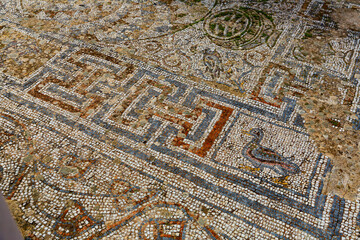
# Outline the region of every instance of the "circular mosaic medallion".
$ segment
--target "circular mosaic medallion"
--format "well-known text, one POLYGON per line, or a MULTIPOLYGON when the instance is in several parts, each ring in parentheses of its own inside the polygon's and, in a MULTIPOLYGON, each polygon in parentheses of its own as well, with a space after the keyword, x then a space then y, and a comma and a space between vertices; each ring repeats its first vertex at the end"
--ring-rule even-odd
POLYGON ((269 40, 276 31, 271 17, 264 13, 253 9, 245 8, 241 8, 237 9, 226 9, 214 13, 207 18, 204 23, 204 29, 208 37, 216 44, 227 48, 236 49, 248 49, 269 42, 269 40))

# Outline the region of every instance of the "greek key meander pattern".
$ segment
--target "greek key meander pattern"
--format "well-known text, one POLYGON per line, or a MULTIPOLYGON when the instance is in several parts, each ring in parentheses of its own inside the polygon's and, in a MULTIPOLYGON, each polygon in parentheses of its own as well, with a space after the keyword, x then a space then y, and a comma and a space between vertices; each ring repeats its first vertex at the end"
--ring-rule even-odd
MULTIPOLYGON (((322 25, 317 17, 322 8, 318 1, 281 1, 278 7, 302 19, 300 22, 277 23, 257 6, 217 5, 200 21, 185 29, 171 34, 169 44, 155 39, 131 42, 122 25, 116 30, 119 35, 107 38, 99 34, 93 42, 64 32, 38 31, 8 16, 0 20, 1 45, 1 56, 5 56, 0 65, 0 187, 6 198, 18 201, 26 222, 34 227, 27 239, 357 239, 360 235, 360 205, 337 196, 322 194, 323 179, 331 169, 330 159, 319 153, 305 130, 297 101, 311 85, 327 74, 350 80, 344 87, 344 100, 352 105, 353 111, 359 113, 359 33, 351 32, 348 38, 333 42, 333 59, 322 66, 305 62, 295 40, 304 35, 304 29, 322 25), (127 53, 115 50, 131 45, 135 52, 127 53), (116 43, 111 50, 101 43, 116 43), (16 49, 15 41, 21 41, 22 49, 16 49), (9 50, 20 52, 14 59, 9 50), (187 36, 200 41, 196 46, 187 36), (27 58, 34 58, 34 63, 24 63, 27 58), (194 78, 182 73, 187 68, 194 78), (171 53, 182 61, 171 60, 171 53), (190 54, 195 45, 198 53, 190 54), (185 47, 180 50, 174 47, 180 45, 185 47), (237 65, 229 62, 236 59, 237 65)), ((112 11, 105 11, 101 17, 114 16, 114 22, 122 24, 120 14, 132 7, 134 3, 124 1, 112 11)), ((145 38, 163 36, 151 27, 139 33, 145 38)), ((74 32, 86 25, 74 17, 65 23, 72 25, 74 32)), ((62 20, 50 11, 45 13, 52 17, 51 23, 62 20)), ((134 30, 142 28, 129 20, 126 26, 134 30)), ((89 17, 88 21, 102 26, 103 21, 89 17)), ((11 1, 4 1, 2 8, 10 9, 11 1)), ((211 9, 214 1, 203 1, 211 9)), ((351 123, 359 128, 359 120, 351 123)), ((189 1, 177 1, 185 6, 189 1)), ((29 7, 33 1, 26 1, 29 7)))

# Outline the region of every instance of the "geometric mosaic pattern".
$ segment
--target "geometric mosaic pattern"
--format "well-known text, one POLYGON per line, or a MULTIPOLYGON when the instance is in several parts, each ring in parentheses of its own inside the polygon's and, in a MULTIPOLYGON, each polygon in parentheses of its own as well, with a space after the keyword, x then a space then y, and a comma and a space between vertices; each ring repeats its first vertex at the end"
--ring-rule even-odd
MULTIPOLYGON (((6 1, 1 1, 0 38, 0 188, 6 198, 17 201, 26 221, 34 228, 25 236, 30 239, 358 239, 360 235, 360 205, 337 196, 322 194, 323 180, 331 168, 330 159, 319 153, 304 127, 297 101, 312 85, 328 74, 346 80, 344 99, 359 113, 359 33, 350 31, 347 37, 331 43, 333 52, 329 61, 320 64, 306 62, 298 44, 307 29, 332 27, 325 25, 326 10, 324 1, 312 0, 293 1, 289 0, 249 3, 236 1, 225 4, 215 1, 201 1, 206 11, 200 16, 192 16, 193 22, 167 22, 158 18, 152 26, 140 25, 153 15, 160 16, 167 5, 157 1, 146 3, 114 1, 109 6, 99 5, 98 18, 91 15, 87 9, 94 1, 84 1, 83 8, 73 15, 63 1, 43 1, 44 5, 35 5, 37 1, 6 1), (101 30, 91 34, 81 30, 95 27, 101 30), (21 21, 24 14, 35 23, 21 21), (59 23, 68 25, 67 29, 57 28, 59 23), (179 26, 173 29, 167 25, 179 26)), ((181 9, 196 4, 191 1, 173 1, 179 10, 168 10, 171 16, 184 14, 181 9)), ((359 128, 359 121, 354 120, 354 128, 359 128)))

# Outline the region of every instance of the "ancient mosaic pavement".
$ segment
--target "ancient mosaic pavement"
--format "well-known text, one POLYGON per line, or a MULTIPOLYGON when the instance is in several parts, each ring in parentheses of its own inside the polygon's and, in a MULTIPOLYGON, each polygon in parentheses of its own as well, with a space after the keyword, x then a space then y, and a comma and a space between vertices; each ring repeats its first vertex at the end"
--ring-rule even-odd
MULTIPOLYGON (((360 8, 356 3, 340 1, 304 0, 227 1, 207 0, 149 1, 92 0, 0 0, 0 187, 6 198, 16 203, 22 215, 21 226, 27 239, 187 239, 360 239, 360 202, 346 200, 340 196, 322 193, 324 176, 331 170, 330 159, 318 151, 305 128, 298 100, 314 84, 329 76, 341 79, 342 101, 350 105, 353 113, 360 114, 359 91, 359 32, 348 30, 347 35, 323 44, 320 56, 309 56, 304 47, 304 38, 336 26, 328 17, 329 10, 340 7, 360 8)), ((360 120, 348 118, 348 123, 360 130, 360 120)), ((339 127, 333 118, 334 128, 339 127)))

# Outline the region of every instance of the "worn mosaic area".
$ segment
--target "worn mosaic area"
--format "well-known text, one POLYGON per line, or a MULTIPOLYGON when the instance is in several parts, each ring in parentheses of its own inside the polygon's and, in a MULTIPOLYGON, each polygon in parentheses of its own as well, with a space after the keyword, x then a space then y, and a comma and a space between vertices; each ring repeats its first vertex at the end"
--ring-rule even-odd
POLYGON ((8 200, 26 239, 174 239, 360 239, 360 203, 355 196, 350 200, 345 199, 346 192, 340 195, 323 193, 324 180, 332 168, 331 161, 309 136, 313 130, 304 126, 304 112, 311 113, 311 106, 304 111, 299 100, 320 85, 328 78, 337 79, 331 87, 339 90, 334 100, 346 105, 346 116, 327 118, 328 125, 339 131, 360 131, 359 76, 359 30, 354 28, 343 29, 342 34, 323 40, 318 32, 329 32, 340 27, 331 17, 331 12, 339 9, 360 10, 360 3, 355 1, 285 0, 240 1, 198 0, 126 1, 116 0, 0 0, 0 188, 8 200), (316 51, 309 50, 308 40, 314 38, 316 51))

